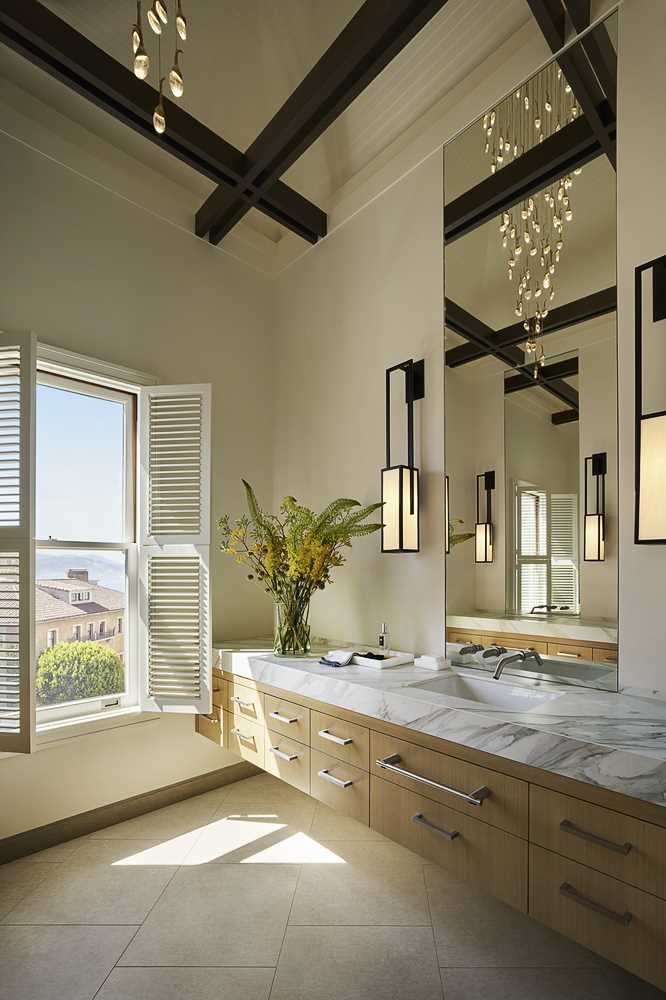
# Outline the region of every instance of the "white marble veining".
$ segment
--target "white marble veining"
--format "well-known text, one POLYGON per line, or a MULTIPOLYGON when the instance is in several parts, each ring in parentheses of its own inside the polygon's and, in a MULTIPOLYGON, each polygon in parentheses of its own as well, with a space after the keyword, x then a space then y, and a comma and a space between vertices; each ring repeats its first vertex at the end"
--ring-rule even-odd
MULTIPOLYGON (((666 703, 662 699, 566 687, 563 695, 526 714, 470 703, 413 685, 433 679, 430 672, 410 665, 380 672, 357 666, 334 668, 321 666, 316 659, 292 659, 277 657, 259 644, 252 650, 220 650, 219 665, 241 677, 249 678, 310 698, 502 757, 618 792, 666 807, 666 703)), ((495 683, 516 683, 514 679, 495 683)))
POLYGON ((539 615, 519 617, 507 615, 477 612, 473 614, 446 614, 446 623, 448 627, 493 632, 552 637, 554 639, 566 639, 578 641, 617 643, 617 626, 607 621, 582 620, 572 616, 539 615))

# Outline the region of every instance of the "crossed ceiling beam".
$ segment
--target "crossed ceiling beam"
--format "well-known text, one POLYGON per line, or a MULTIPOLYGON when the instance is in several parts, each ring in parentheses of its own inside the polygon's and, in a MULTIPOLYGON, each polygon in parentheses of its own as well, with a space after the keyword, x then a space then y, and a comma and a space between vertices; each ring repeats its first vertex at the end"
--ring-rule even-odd
POLYGON ((209 197, 196 214, 195 230, 198 236, 208 235, 211 242, 219 243, 257 200, 270 193, 277 180, 325 131, 445 4, 448 0, 365 0, 362 6, 288 99, 246 151, 248 169, 236 186, 220 185, 209 197))

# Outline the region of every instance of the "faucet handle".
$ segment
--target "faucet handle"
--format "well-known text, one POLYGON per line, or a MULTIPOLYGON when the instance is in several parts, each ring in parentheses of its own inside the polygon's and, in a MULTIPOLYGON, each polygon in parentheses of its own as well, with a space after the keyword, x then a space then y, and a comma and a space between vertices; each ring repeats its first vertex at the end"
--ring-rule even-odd
POLYGON ((459 651, 459 655, 472 654, 476 654, 484 649, 483 645, 474 643, 469 645, 463 646, 459 651))
POLYGON ((482 654, 482 658, 487 658, 496 657, 501 655, 507 652, 506 648, 500 645, 495 645, 487 648, 482 654))

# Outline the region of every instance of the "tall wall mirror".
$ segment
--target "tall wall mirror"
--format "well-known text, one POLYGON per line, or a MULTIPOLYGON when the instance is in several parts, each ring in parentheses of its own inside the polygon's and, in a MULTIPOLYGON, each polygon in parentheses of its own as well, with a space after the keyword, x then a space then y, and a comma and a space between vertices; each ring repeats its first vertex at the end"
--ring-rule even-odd
POLYGON ((614 15, 561 56, 514 90, 445 147, 445 442, 449 533, 446 557, 446 650, 456 663, 492 668, 504 651, 517 649, 533 654, 518 667, 576 685, 617 690, 618 593, 616 265, 616 176, 603 118, 606 96, 601 73, 573 86, 579 46, 595 47, 596 66, 615 59, 618 17, 614 15), (590 100, 601 115, 585 114, 590 100))

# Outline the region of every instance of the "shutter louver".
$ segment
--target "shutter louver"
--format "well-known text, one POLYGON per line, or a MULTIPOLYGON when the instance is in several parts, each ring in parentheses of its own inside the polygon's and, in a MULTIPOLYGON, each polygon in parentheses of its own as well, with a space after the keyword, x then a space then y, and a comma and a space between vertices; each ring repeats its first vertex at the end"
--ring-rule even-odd
POLYGON ((35 727, 34 676, 34 407, 35 393, 35 341, 32 333, 9 334, 0 332, 0 752, 31 752, 35 727))
POLYGON ((210 531, 210 387, 206 385, 188 386, 156 386, 142 390, 141 415, 141 570, 142 596, 140 611, 145 668, 140 699, 144 708, 163 711, 209 713, 211 709, 211 645, 209 615, 208 547, 210 531))

